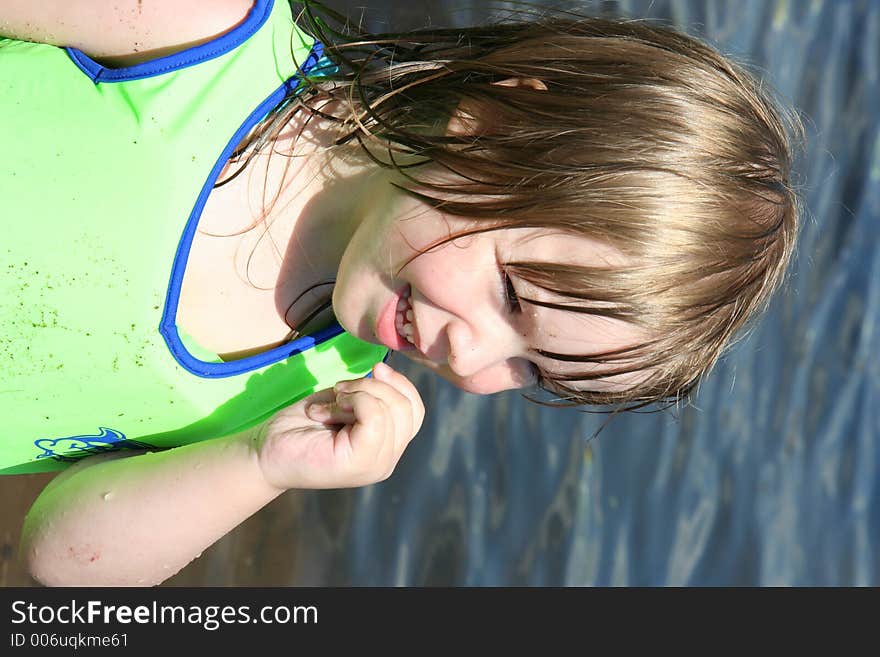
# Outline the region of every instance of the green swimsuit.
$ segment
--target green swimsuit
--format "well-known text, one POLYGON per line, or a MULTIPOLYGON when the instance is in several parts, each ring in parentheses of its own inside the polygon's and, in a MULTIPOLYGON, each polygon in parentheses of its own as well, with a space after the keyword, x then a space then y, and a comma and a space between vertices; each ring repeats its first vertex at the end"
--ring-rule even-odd
POLYGON ((353 338, 338 325, 240 361, 222 362, 181 334, 176 325, 177 305, 190 247, 203 206, 232 151, 249 130, 301 82, 301 76, 319 77, 328 63, 319 44, 295 27, 287 1, 257 0, 246 20, 211 42, 162 58, 120 69, 106 69, 76 49, 0 39, 0 204, 4 237, 0 243, 0 412, 5 421, 0 438, 0 473, 34 472, 57 469, 83 456, 128 447, 168 447, 231 434, 258 423, 294 401, 345 378, 364 376, 388 350, 353 338))

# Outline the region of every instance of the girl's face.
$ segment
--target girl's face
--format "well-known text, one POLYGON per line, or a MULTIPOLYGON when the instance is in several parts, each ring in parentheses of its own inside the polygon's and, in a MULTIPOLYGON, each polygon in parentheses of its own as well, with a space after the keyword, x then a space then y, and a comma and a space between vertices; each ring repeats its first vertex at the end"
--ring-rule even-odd
MULTIPOLYGON (((480 226, 479 222, 448 215, 395 189, 384 202, 377 202, 360 224, 342 257, 332 300, 337 319, 347 331, 365 341, 385 345, 432 370, 466 391, 483 394, 528 386, 536 383, 536 364, 553 374, 585 370, 592 364, 560 362, 537 355, 534 350, 583 355, 625 347, 645 339, 635 327, 617 320, 517 303, 517 297, 563 302, 567 301, 512 276, 506 281, 505 262, 532 261, 600 266, 620 264, 623 258, 613 250, 591 240, 534 228, 502 229, 456 239, 418 256, 419 251, 447 236, 480 226), (412 344, 404 340, 395 317, 399 306, 411 311, 412 344)), ((610 381, 595 381, 583 384, 594 390, 609 390, 610 381)))

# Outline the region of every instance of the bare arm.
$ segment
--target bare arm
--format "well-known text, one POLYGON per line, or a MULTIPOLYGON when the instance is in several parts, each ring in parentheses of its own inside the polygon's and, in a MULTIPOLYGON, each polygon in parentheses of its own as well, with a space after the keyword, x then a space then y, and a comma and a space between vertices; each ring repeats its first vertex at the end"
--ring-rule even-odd
POLYGON ((263 477, 250 431, 240 434, 163 451, 122 458, 93 457, 75 465, 52 480, 28 512, 22 532, 22 553, 35 579, 47 585, 154 585, 173 575, 218 539, 281 493, 282 489, 268 484, 263 477))
POLYGON ((111 65, 129 65, 166 55, 209 40, 231 29, 246 17, 252 5, 251 0, 96 0, 3 0, 0 4, 0 35, 17 39, 78 48, 93 58, 111 65))
POLYGON ((288 488, 343 488, 370 484, 388 477, 422 422, 425 411, 417 390, 403 375, 380 363, 373 368, 373 378, 342 382, 283 409, 266 422, 247 432, 164 451, 121 458, 109 455, 91 457, 63 472, 46 487, 28 512, 22 532, 21 552, 33 577, 46 585, 155 585, 172 576, 229 531, 288 488))

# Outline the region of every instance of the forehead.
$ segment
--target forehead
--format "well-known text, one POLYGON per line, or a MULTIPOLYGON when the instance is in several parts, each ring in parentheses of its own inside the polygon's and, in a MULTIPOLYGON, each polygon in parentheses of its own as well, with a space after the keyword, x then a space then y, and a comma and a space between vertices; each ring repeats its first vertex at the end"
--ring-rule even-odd
POLYGON ((542 262, 579 265, 591 267, 618 267, 626 265, 627 259, 619 250, 607 243, 581 235, 543 228, 507 228, 499 231, 503 235, 502 239, 511 250, 510 256, 517 256, 517 259, 542 262))

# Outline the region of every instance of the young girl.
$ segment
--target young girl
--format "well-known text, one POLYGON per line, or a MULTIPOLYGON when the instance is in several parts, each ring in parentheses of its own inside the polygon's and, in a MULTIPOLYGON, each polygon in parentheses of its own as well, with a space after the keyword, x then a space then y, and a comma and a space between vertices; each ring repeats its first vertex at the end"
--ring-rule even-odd
POLYGON ((798 209, 789 181, 787 122, 755 80, 702 43, 664 28, 565 15, 480 28, 340 39, 321 17, 333 14, 311 1, 291 6, 283 0, 222 0, 205 7, 165 0, 119 1, 99 16, 82 1, 11 2, 0 10, 0 125, 6 157, 0 183, 5 219, 3 321, 6 331, 0 404, 7 422, 0 452, 8 474, 67 467, 41 494, 24 522, 22 551, 35 578, 47 584, 156 584, 175 573, 237 524, 289 488, 351 487, 386 479, 422 423, 425 408, 413 384, 382 361, 389 350, 397 351, 476 394, 538 385, 557 396, 553 405, 614 404, 631 408, 686 395, 779 284, 794 246, 798 209))

